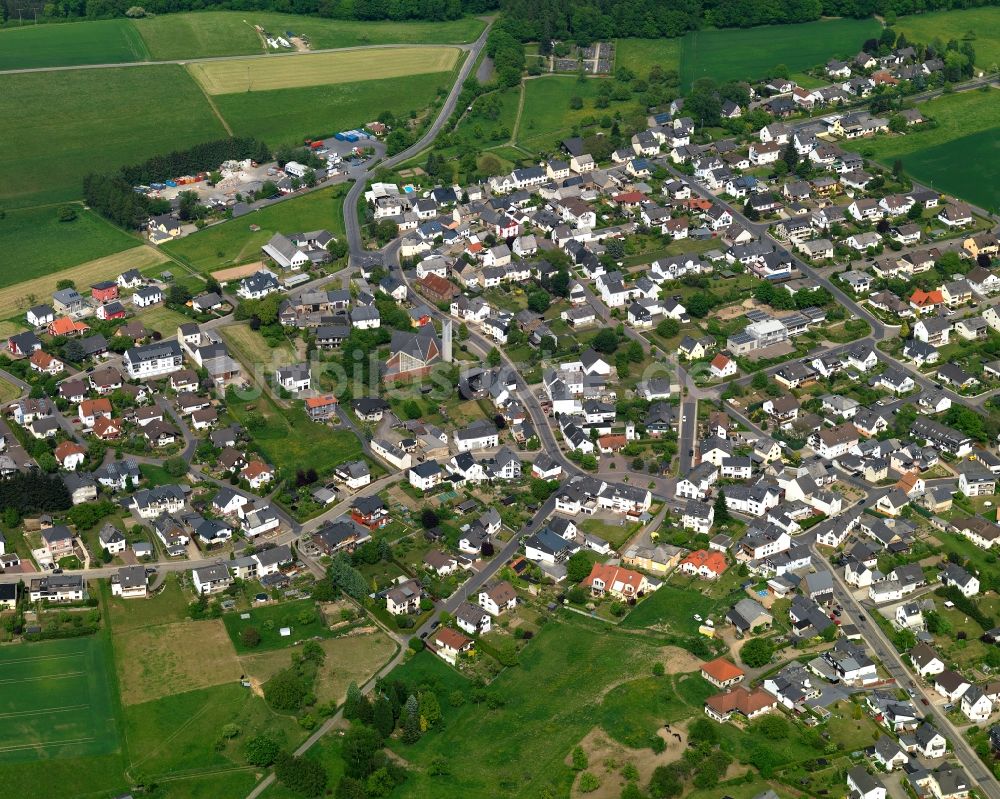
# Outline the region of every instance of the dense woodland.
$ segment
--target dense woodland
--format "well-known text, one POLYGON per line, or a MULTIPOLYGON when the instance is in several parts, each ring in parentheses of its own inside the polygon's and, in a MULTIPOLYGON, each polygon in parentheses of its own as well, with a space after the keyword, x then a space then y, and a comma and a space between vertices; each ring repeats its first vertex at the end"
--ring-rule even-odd
MULTIPOLYGON (((217 0, 146 0, 140 4, 147 13, 160 14, 206 9, 252 11, 270 11, 344 19, 371 20, 446 20, 493 11, 500 7, 518 25, 523 41, 543 39, 574 39, 583 44, 599 39, 619 37, 675 37, 702 27, 744 27, 812 21, 824 16, 863 17, 891 14, 902 15, 939 10, 1000 4, 1000 0, 768 0, 217 0)), ((51 18, 97 18, 120 17, 139 4, 134 0, 0 0, 0 23, 21 16, 31 19, 35 15, 51 18)))

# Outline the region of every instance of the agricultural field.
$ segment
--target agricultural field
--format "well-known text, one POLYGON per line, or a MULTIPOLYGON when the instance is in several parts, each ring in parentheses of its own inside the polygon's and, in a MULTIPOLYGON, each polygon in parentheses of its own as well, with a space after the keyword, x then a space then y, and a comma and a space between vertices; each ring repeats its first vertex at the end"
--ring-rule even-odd
POLYGON ((193 13, 169 14, 134 21, 134 25, 144 40, 152 60, 186 59, 215 56, 253 54, 263 52, 263 43, 252 25, 259 25, 271 32, 284 34, 288 30, 309 38, 312 49, 317 50, 385 44, 468 43, 474 41, 482 31, 484 22, 472 17, 442 22, 370 22, 331 20, 314 17, 269 13, 225 11, 206 11, 193 13))
POLYGON ((336 236, 343 237, 343 197, 347 187, 339 186, 309 193, 273 204, 255 212, 205 229, 162 245, 163 250, 199 272, 207 273, 260 259, 262 246, 277 232, 288 233, 299 230, 327 229, 336 236), (250 225, 257 225, 261 230, 251 232, 250 225))
POLYGON ((736 29, 706 30, 689 33, 682 40, 680 67, 682 87, 690 87, 695 79, 706 76, 721 82, 732 80, 750 80, 765 77, 778 65, 785 65, 790 72, 799 72, 837 57, 849 57, 855 55, 865 40, 879 35, 881 28, 876 20, 836 19, 797 24, 736 29))
POLYGON ((965 198, 981 206, 996 207, 1000 202, 997 177, 1000 172, 997 155, 1000 132, 1000 90, 992 89, 987 92, 976 90, 940 96, 917 106, 921 112, 935 120, 937 126, 923 130, 915 130, 904 135, 883 135, 866 141, 856 140, 843 143, 846 147, 888 164, 897 159, 902 160, 905 171, 918 181, 923 181, 937 189, 965 198))
POLYGON ((71 206, 78 216, 71 221, 60 221, 58 215, 60 208, 55 206, 9 210, 0 219, 0 251, 11 268, 0 270, 0 289, 18 282, 46 275, 77 264, 110 255, 136 246, 139 242, 95 213, 75 204, 71 206))
POLYGON ((988 7, 964 9, 901 16, 893 26, 896 31, 904 33, 910 42, 931 43, 935 38, 942 41, 970 39, 975 49, 977 65, 993 72, 1000 63, 1000 8, 989 6, 988 7))
POLYGON ((42 761, 109 754, 117 750, 119 743, 118 731, 115 722, 115 695, 107 675, 109 668, 104 636, 58 640, 0 648, 0 684, 6 688, 0 694, 0 711, 5 721, 0 735, 0 771, 13 772, 10 764, 26 761, 42 761))
POLYGON ((440 91, 448 91, 453 80, 453 72, 440 72, 420 75, 409 75, 388 79, 360 80, 355 82, 268 91, 237 92, 213 97, 215 104, 236 135, 254 135, 272 146, 301 144, 303 137, 329 135, 336 131, 365 124, 390 109, 400 118, 405 118, 412 112, 422 113, 440 91))
POLYGON ((225 626, 219 619, 158 624, 116 633, 115 639, 122 703, 127 706, 147 702, 184 691, 238 682, 241 672, 236 654, 228 639, 225 626))
POLYGON ((313 54, 306 56, 287 56, 268 58, 254 58, 200 62, 189 65, 189 70, 208 94, 214 95, 317 86, 451 71, 456 64, 460 51, 453 47, 388 48, 375 57, 371 51, 357 50, 313 54))
POLYGON ((149 54, 142 38, 128 19, 114 19, 73 23, 30 26, 0 31, 0 70, 69 66, 98 63, 134 62, 148 60, 149 54))
POLYGON ((79 286, 88 286, 102 279, 113 279, 123 271, 131 268, 144 269, 166 262, 166 258, 152 246, 139 246, 108 256, 71 267, 54 274, 50 274, 0 288, 0 319, 7 319, 21 314, 31 306, 47 300, 61 279, 72 279, 79 286))
POLYGON ((321 475, 329 474, 336 465, 359 458, 363 450, 357 438, 351 431, 337 429, 310 421, 301 407, 280 410, 268 396, 263 395, 251 400, 229 399, 228 410, 244 427, 250 413, 253 424, 261 423, 252 430, 254 440, 267 460, 281 470, 294 470, 308 464, 321 475))
POLYGON ((114 68, 53 73, 29 73, 3 76, 4 90, 0 95, 0 139, 5 145, 0 152, 0 204, 9 209, 79 198, 82 178, 87 172, 108 170, 175 149, 183 149, 202 141, 224 137, 226 132, 194 80, 180 66, 166 65, 137 68, 114 68), (179 108, 185 109, 182 118, 176 113, 179 108))
POLYGON ((616 40, 615 68, 624 67, 632 70, 636 75, 645 79, 654 65, 658 65, 664 69, 680 71, 682 43, 682 38, 665 39, 642 39, 631 38, 616 40))

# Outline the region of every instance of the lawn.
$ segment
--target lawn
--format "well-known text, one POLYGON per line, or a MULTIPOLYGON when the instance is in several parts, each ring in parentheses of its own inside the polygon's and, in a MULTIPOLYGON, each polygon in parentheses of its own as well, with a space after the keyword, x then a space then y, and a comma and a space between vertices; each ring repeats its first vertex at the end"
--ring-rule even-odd
POLYGON ((0 733, 0 763, 7 764, 0 769, 8 774, 14 770, 9 764, 25 761, 44 761, 110 754, 118 749, 119 741, 115 720, 115 696, 108 674, 107 650, 102 636, 5 646, 0 652, 0 712, 5 722, 0 733))
POLYGON ((225 628, 236 650, 243 655, 289 647, 312 637, 329 637, 331 633, 314 601, 309 598, 290 602, 264 605, 244 612, 229 613, 222 616, 225 628), (252 626, 260 633, 261 641, 256 647, 247 647, 241 640, 241 631, 252 626), (290 628, 290 635, 282 637, 280 630, 285 627, 290 628), (242 615, 249 615, 249 619, 242 619, 242 615))
POLYGON ((245 427, 248 414, 254 412, 262 417, 263 424, 251 430, 251 435, 266 459, 280 469, 293 471, 306 464, 315 469, 322 476, 329 474, 337 465, 361 457, 362 449, 357 437, 352 432, 339 430, 310 421, 300 407, 279 410, 268 397, 263 396, 250 400, 231 399, 228 403, 229 410, 245 427))
POLYGON ((0 220, 0 250, 8 264, 16 264, 18 268, 0 269, 0 288, 55 272, 68 267, 133 248, 139 243, 136 238, 113 226, 95 213, 77 205, 72 205, 77 215, 74 220, 65 222, 58 220, 58 207, 28 208, 8 211, 0 220))
POLYGON ((359 126, 373 120, 385 110, 392 110, 398 118, 407 118, 411 112, 421 113, 441 90, 448 90, 453 80, 453 71, 418 75, 410 75, 389 79, 361 80, 357 82, 270 91, 239 92, 214 97, 216 105, 236 135, 255 135, 274 147, 283 144, 300 144, 303 137, 329 136, 338 131, 359 126))
POLYGON ((369 634, 339 637, 323 643, 327 657, 317 676, 316 689, 318 702, 332 701, 338 705, 345 700, 348 687, 352 681, 361 686, 396 654, 397 646, 386 634, 379 630, 369 634))
POLYGON ((696 31, 686 35, 682 41, 680 65, 682 86, 688 87, 698 78, 706 76, 721 82, 733 80, 750 81, 770 76, 778 65, 785 65, 790 72, 799 72, 838 57, 849 57, 855 55, 865 40, 879 35, 881 27, 874 19, 837 19, 795 24, 757 27, 745 29, 723 29, 696 31))
MULTIPOLYGON (((633 100, 621 101, 612 101, 607 109, 597 109, 594 103, 602 78, 591 78, 581 83, 576 76, 548 75, 525 81, 525 96, 521 122, 518 131, 518 143, 532 150, 542 151, 555 148, 561 138, 570 135, 574 127, 588 117, 614 116, 618 111, 627 117, 622 127, 645 127, 645 113, 633 100), (582 109, 572 109, 570 105, 573 97, 580 97, 583 101, 582 109), (635 117, 630 121, 629 114, 635 117)), ((596 131, 595 127, 583 130, 584 136, 596 131)))
POLYGON ((607 541, 615 549, 620 549, 624 542, 643 526, 639 523, 629 524, 611 524, 595 519, 585 519, 578 524, 583 531, 600 537, 607 541))
POLYGON ((915 179, 988 208, 1000 205, 1000 100, 1000 91, 992 88, 988 93, 977 90, 940 96, 918 106, 923 113, 936 121, 936 127, 914 131, 902 136, 880 136, 868 141, 845 142, 845 146, 888 164, 897 158, 902 161, 905 171, 915 179))
POLYGON ((196 271, 205 273, 257 260, 261 258, 261 248, 277 232, 289 233, 298 230, 326 229, 338 237, 343 235, 343 197, 346 192, 346 186, 336 186, 294 197, 268 206, 245 216, 216 225, 163 245, 164 251, 182 261, 196 271), (260 231, 250 231, 250 225, 259 226, 260 231))
POLYGON ((4 379, 0 379, 0 405, 4 405, 20 397, 22 392, 20 388, 4 379))
POLYGON ((139 320, 149 329, 158 332, 165 338, 171 338, 175 336, 180 325, 191 322, 191 318, 164 305, 160 305, 141 311, 138 316, 139 320))
POLYGON ((317 50, 378 44, 467 43, 475 40, 482 31, 483 22, 472 17, 442 22, 385 22, 328 20, 316 17, 241 11, 207 11, 192 13, 168 14, 140 20, 133 23, 142 36, 153 60, 167 60, 229 55, 253 54, 262 52, 263 44, 252 26, 259 25, 271 32, 284 34, 288 30, 309 37, 312 48, 317 50))
POLYGON ((10 29, 0 32, 0 70, 36 68, 58 66, 72 66, 85 64, 145 61, 149 55, 143 41, 129 20, 115 19, 65 24, 50 24, 10 29))
POLYGON ((143 463, 139 464, 141 473, 144 479, 143 487, 153 487, 177 483, 177 478, 167 472, 166 469, 159 465, 143 463))
POLYGON ((970 39, 976 51, 976 63, 983 68, 994 72, 1000 60, 1000 7, 984 7, 901 16, 893 26, 895 30, 905 34, 909 41, 928 44, 936 38, 942 41, 970 39))
POLYGON ((6 145, 0 152, 0 203, 7 209, 60 201, 80 196, 82 176, 93 171, 106 171, 173 150, 179 150, 207 140, 222 138, 227 134, 194 80, 178 65, 5 75, 4 90, 0 95, 0 140, 6 145))
POLYGON ((190 64, 189 69, 208 94, 214 95, 317 86, 445 72, 454 68, 460 52, 456 47, 401 47, 375 51, 355 50, 269 58, 225 59, 190 64))
POLYGON ((226 628, 219 619, 155 624, 116 633, 115 642, 122 701, 125 706, 144 703, 184 691, 238 682, 242 672, 235 652, 227 639, 226 628))
POLYGON ((617 40, 615 67, 625 67, 632 70, 636 75, 645 79, 654 65, 662 67, 665 71, 672 70, 679 71, 682 46, 682 38, 640 39, 631 38, 617 40))
POLYGON ((478 796, 535 797, 542 795, 568 796, 574 775, 564 761, 574 746, 600 721, 596 708, 605 692, 622 682, 647 675, 660 650, 656 643, 568 614, 549 622, 521 653, 519 666, 503 671, 486 690, 502 699, 504 707, 495 710, 469 703, 453 708, 447 699, 454 689, 466 690, 469 683, 429 653, 421 653, 391 674, 414 686, 432 684, 441 702, 444 718, 443 728, 428 733, 414 746, 393 745, 401 756, 415 765, 406 784, 393 795, 410 799, 478 796), (424 768, 435 756, 445 756, 451 765, 449 776, 429 777, 424 768))

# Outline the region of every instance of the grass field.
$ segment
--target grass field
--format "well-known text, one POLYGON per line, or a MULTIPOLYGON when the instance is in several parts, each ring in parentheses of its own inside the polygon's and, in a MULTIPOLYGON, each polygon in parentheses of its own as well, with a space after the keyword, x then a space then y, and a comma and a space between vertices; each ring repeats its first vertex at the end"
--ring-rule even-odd
POLYGON ((114 19, 65 24, 40 25, 0 31, 0 70, 37 68, 55 66, 71 66, 98 63, 114 63, 146 60, 150 56, 142 39, 130 21, 123 19, 114 19))
MULTIPOLYGON (((601 79, 589 79, 582 83, 574 76, 545 76, 525 81, 525 93, 521 124, 518 130, 518 143, 533 150, 545 150, 557 146, 559 139, 569 135, 574 127, 587 117, 634 113, 634 127, 645 127, 645 114, 634 101, 612 102, 607 110, 595 109, 593 100, 597 95, 601 79), (582 109, 570 109, 570 102, 575 95, 584 100, 582 109)), ((622 127, 627 127, 631 124, 627 117, 622 127)))
POLYGON ((692 715, 693 711, 700 712, 705 699, 719 690, 696 673, 658 678, 650 676, 626 682, 611 688, 604 697, 599 710, 598 721, 612 738, 627 746, 638 749, 646 746, 658 727, 665 723, 674 723, 692 715))
POLYGON ((233 354, 244 364, 268 371, 274 371, 277 367, 293 364, 296 360, 295 353, 290 343, 283 341, 280 346, 273 348, 269 347, 261 335, 250 329, 248 322, 223 326, 220 331, 226 343, 230 347, 233 354))
MULTIPOLYGON (((114 694, 107 677, 106 651, 103 638, 95 636, 6 647, 0 649, 0 710, 5 722, 0 733, 0 764, 108 754, 117 749, 119 740, 114 718, 114 694)), ((10 767, 0 767, 0 771, 9 771, 10 767)))
POLYGON ((195 81, 180 66, 158 66, 8 75, 3 77, 4 91, 0 93, 0 140, 6 144, 0 151, 0 204, 8 209, 80 197, 82 177, 88 172, 108 170, 166 152, 227 135, 195 81))
POLYGON ((5 319, 13 316, 40 302, 47 301, 52 292, 56 290, 56 284, 63 279, 70 279, 83 288, 103 279, 113 279, 120 273, 130 268, 143 269, 156 264, 163 263, 166 259, 161 253, 149 246, 140 246, 65 269, 56 274, 51 274, 22 282, 0 289, 0 318, 5 319))
MULTIPOLYGON (((263 700, 236 682, 230 684, 188 691, 126 708, 125 731, 131 754, 131 773, 147 774, 160 780, 167 797, 223 797, 246 796, 253 784, 253 769, 246 766, 241 747, 247 739, 267 730, 291 748, 304 736, 291 717, 273 713, 263 700), (221 729, 230 722, 240 727, 241 735, 232 741, 221 739, 221 729), (214 777, 214 783, 201 788, 200 782, 214 777), (188 780, 197 780, 193 788, 188 786, 188 780)), ((200 653, 193 652, 188 655, 196 659, 200 653)))
POLYGON ((865 40, 879 35, 880 25, 874 20, 837 19, 798 24, 732 29, 696 31, 685 36, 682 43, 680 65, 682 87, 689 87, 698 77, 709 76, 720 82, 731 80, 752 80, 765 77, 777 66, 783 64, 793 73, 824 63, 832 58, 854 56, 865 40))
POLYGON ((187 613, 187 607, 192 598, 186 595, 181 588, 176 574, 168 574, 162 590, 157 594, 142 601, 108 596, 108 605, 111 623, 115 633, 146 627, 152 624, 162 624, 185 620, 187 613))
POLYGON ((330 631, 313 600, 305 599, 296 601, 265 605, 240 613, 227 613, 223 617, 225 629, 236 650, 243 655, 290 647, 299 642, 315 636, 329 637, 330 631), (256 628, 261 637, 260 645, 251 648, 244 645, 240 638, 242 631, 249 627, 256 628), (284 627, 290 628, 290 635, 282 636, 279 630, 284 627), (250 619, 242 619, 241 615, 249 615, 250 619))
MULTIPOLYGON (((600 721, 597 710, 605 693, 623 682, 649 675, 652 661, 659 656, 658 643, 566 615, 548 623, 522 653, 518 667, 503 671, 487 690, 503 699, 505 707, 492 711, 470 703, 454 709, 446 700, 454 689, 468 689, 466 680, 428 653, 420 653, 391 674, 415 686, 431 683, 441 699, 445 722, 441 730, 427 734, 414 746, 398 746, 401 756, 421 767, 437 756, 446 756, 451 765, 449 777, 429 777, 422 768, 412 770, 405 787, 394 795, 412 799, 478 796, 536 797, 550 791, 553 796, 569 796, 574 774, 564 761, 574 746, 600 721), (580 666, 584 662, 586 678, 581 680, 580 666)), ((635 711, 642 694, 618 706, 623 713, 635 711)))
POLYGON ((122 702, 126 705, 138 704, 185 691, 239 681, 242 672, 234 650, 228 639, 224 625, 218 620, 204 620, 152 625, 117 633, 115 638, 122 702))
POLYGON ((451 47, 400 47, 376 51, 358 50, 265 58, 240 59, 200 62, 189 65, 189 70, 209 95, 214 95, 327 85, 451 71, 461 51, 451 47))
MULTIPOLYGON (((336 704, 343 703, 350 681, 362 685, 386 663, 395 653, 395 644, 383 633, 379 631, 373 633, 346 636, 325 640, 320 644, 326 653, 326 659, 318 672, 315 689, 318 701, 322 703, 332 701, 336 704)), ((279 671, 288 668, 291 659, 288 649, 276 649, 255 654, 248 654, 240 657, 240 662, 246 674, 263 683, 279 671)))
POLYGON ((406 118, 411 111, 420 112, 430 104, 440 90, 450 88, 454 75, 450 72, 408 76, 378 80, 363 80, 352 83, 268 91, 243 92, 216 96, 214 102, 236 135, 255 135, 274 147, 283 144, 300 144, 304 136, 327 136, 337 131, 366 124, 388 108, 400 118, 406 118))
POLYGON ((337 430, 310 421, 301 408, 279 409, 265 394, 255 399, 247 401, 228 401, 228 410, 242 423, 251 409, 263 416, 264 426, 253 431, 253 438, 268 461, 283 470, 293 470, 307 463, 321 475, 326 475, 337 465, 358 458, 362 452, 360 443, 354 434, 348 431, 337 430))
POLYGON ((665 70, 680 70, 682 38, 664 39, 630 39, 617 39, 615 67, 628 67, 639 77, 646 78, 652 66, 659 65, 665 70))
POLYGON ((94 213, 76 205, 78 217, 69 223, 58 220, 58 206, 8 210, 0 222, 0 249, 7 263, 18 267, 0 270, 0 288, 54 272, 61 269, 135 247, 139 242, 94 213))
POLYGON ((696 634, 700 623, 693 618, 696 613, 704 618, 715 610, 716 602, 694 590, 685 590, 668 584, 664 584, 634 608, 622 622, 624 628, 639 629, 657 625, 664 625, 676 632, 691 634, 696 634))
POLYGON ((992 70, 1000 63, 1000 7, 983 7, 901 16, 894 25, 894 29, 905 34, 909 41, 928 44, 936 38, 945 43, 953 39, 960 41, 969 37, 975 49, 977 64, 982 68, 992 70))
POLYGON ((845 142, 845 146, 886 163, 902 159, 905 171, 917 180, 924 181, 938 189, 970 200, 981 206, 994 207, 1000 204, 1000 189, 997 184, 1000 171, 997 155, 997 144, 1000 133, 1000 90, 992 89, 988 93, 977 90, 944 95, 918 105, 922 112, 935 120, 937 127, 914 131, 901 136, 879 136, 870 140, 845 142))
POLYGON ((272 205, 243 217, 210 227, 164 245, 163 250, 184 262, 197 271, 205 273, 260 259, 262 246, 276 233, 303 230, 326 229, 340 238, 343 234, 342 199, 347 187, 341 186, 309 193, 272 205), (255 232, 250 230, 250 225, 257 225, 261 229, 255 232))
POLYGON ((192 13, 170 14, 139 20, 133 23, 143 37, 152 60, 163 60, 262 53, 262 42, 251 25, 257 24, 272 32, 283 33, 288 30, 308 37, 314 50, 381 44, 467 43, 475 40, 482 31, 483 21, 470 17, 446 22, 370 22, 330 20, 321 18, 270 13, 226 11, 208 11, 192 13))

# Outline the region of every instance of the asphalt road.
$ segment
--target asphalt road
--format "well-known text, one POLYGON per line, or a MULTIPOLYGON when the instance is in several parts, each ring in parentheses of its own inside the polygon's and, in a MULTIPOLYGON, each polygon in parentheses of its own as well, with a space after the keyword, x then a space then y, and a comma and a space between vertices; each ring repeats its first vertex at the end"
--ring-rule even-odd
POLYGON ((979 785, 979 790, 987 796, 1000 799, 1000 784, 967 743, 961 732, 945 715, 929 712, 938 695, 921 681, 917 681, 904 664, 899 654, 878 625, 870 617, 845 584, 838 570, 829 563, 815 544, 811 548, 815 559, 825 561, 834 577, 834 593, 837 600, 858 623, 865 642, 900 688, 916 690, 918 696, 927 700, 928 705, 918 704, 949 740, 953 753, 968 773, 979 785))
POLYGON ((366 254, 358 217, 358 206, 370 177, 369 173, 376 168, 390 168, 409 159, 428 147, 434 140, 453 113, 465 82, 468 78, 479 55, 485 45, 493 21, 487 25, 478 39, 471 45, 463 45, 468 54, 452 89, 435 119, 418 141, 403 151, 383 160, 368 163, 364 172, 351 176, 355 181, 347 196, 344 205, 345 229, 352 258, 366 254))

